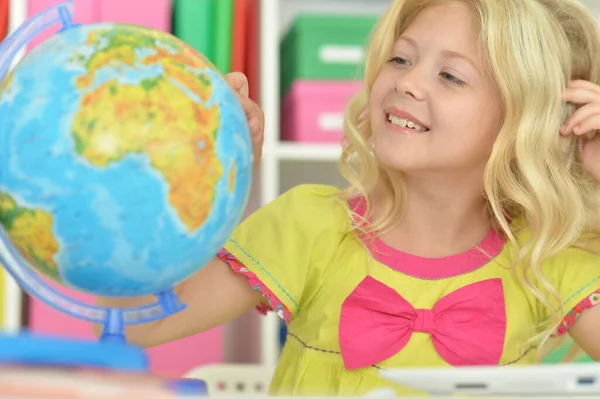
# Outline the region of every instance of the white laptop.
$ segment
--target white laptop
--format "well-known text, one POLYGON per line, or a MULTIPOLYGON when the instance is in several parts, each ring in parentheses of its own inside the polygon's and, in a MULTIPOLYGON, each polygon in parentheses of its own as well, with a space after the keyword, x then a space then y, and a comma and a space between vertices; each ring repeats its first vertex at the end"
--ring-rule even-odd
POLYGON ((434 395, 447 395, 460 394, 517 396, 521 395, 530 397, 541 396, 593 397, 600 398, 600 363, 565 364, 560 364, 525 366, 511 366, 499 367, 495 366, 473 367, 431 368, 413 369, 415 368, 381 370, 380 373, 384 378, 407 387, 427 392, 434 395))

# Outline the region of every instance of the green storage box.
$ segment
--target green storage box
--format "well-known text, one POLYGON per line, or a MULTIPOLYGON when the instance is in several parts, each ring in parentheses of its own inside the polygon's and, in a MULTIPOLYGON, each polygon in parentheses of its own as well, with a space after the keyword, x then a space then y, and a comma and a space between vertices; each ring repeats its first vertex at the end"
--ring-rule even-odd
POLYGON ((300 14, 295 19, 281 42, 280 55, 281 95, 284 96, 292 82, 297 79, 308 80, 350 80, 362 78, 363 54, 371 32, 378 18, 377 14, 368 16, 354 15, 322 15, 300 14))

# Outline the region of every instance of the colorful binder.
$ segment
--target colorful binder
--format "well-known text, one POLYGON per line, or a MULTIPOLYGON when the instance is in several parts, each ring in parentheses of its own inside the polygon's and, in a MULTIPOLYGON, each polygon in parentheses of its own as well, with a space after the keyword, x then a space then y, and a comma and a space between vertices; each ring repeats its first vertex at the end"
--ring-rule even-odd
POLYGON ((0 0, 0 41, 4 40, 8 33, 9 25, 9 14, 10 0, 0 0))
POLYGON ((215 23, 214 34, 214 65, 224 74, 231 71, 232 32, 233 22, 233 14, 234 0, 214 0, 214 19, 215 23))
MULTIPOLYGON (((171 0, 129 0, 125 1, 121 0, 104 0, 100 1, 95 1, 92 3, 95 8, 96 18, 99 22, 107 22, 133 24, 167 32, 171 32, 171 0)), ((86 2, 91 0, 82 0, 86 2)))
POLYGON ((173 0, 173 34, 187 43, 212 61, 214 60, 214 46, 213 41, 214 21, 213 19, 215 0, 173 0))
POLYGON ((259 61, 260 57, 260 0, 248 0, 247 19, 246 54, 246 72, 249 82, 249 95, 252 100, 260 104, 260 65, 259 61))
POLYGON ((232 48, 231 71, 237 71, 246 73, 246 52, 247 46, 246 44, 248 20, 248 8, 249 0, 235 0, 233 14, 233 28, 232 48))

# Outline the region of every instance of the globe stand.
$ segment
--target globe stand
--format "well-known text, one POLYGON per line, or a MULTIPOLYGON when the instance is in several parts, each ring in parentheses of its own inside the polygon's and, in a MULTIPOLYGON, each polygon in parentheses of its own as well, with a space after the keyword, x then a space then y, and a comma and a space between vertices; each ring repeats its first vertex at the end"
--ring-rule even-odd
MULTIPOLYGON (((118 308, 103 308, 106 312, 106 316, 104 321, 101 335, 99 339, 101 342, 122 343, 127 343, 124 332, 125 326, 125 316, 126 312, 134 312, 136 315, 138 311, 144 313, 148 310, 151 314, 155 309, 153 308, 157 305, 161 308, 162 314, 161 318, 174 314, 186 307, 180 302, 178 296, 171 290, 169 290, 156 294, 157 302, 151 308, 143 307, 139 307, 125 310, 118 308)), ((137 321, 136 324, 150 321, 152 320, 141 317, 141 321, 137 321)), ((131 318, 131 313, 127 315, 131 318)))
POLYGON ((16 31, 5 38, 0 45, 0 81, 5 77, 16 55, 19 51, 39 34, 57 23, 61 24, 60 32, 80 25, 73 22, 74 0, 68 0, 62 3, 57 4, 33 16, 20 26, 16 31))
MULTIPOLYGON (((98 366, 116 369, 132 369, 143 371, 147 369, 147 358, 141 349, 127 344, 125 336, 125 326, 155 321, 169 316, 186 308, 172 289, 157 293, 157 302, 148 305, 123 309, 95 306, 74 299, 53 288, 38 275, 12 246, 3 227, 0 231, 0 260, 9 273, 26 293, 57 310, 79 319, 102 325, 102 332, 98 343, 86 346, 85 343, 66 340, 50 341, 43 339, 36 341, 28 336, 18 342, 0 342, 0 363, 11 359, 18 362, 26 360, 36 363, 55 364, 58 355, 60 366, 76 365, 98 366)), ((58 23, 62 26, 59 32, 78 26, 73 20, 73 0, 69 0, 51 7, 32 17, 0 44, 0 82, 4 79, 18 51, 41 32, 58 23)))

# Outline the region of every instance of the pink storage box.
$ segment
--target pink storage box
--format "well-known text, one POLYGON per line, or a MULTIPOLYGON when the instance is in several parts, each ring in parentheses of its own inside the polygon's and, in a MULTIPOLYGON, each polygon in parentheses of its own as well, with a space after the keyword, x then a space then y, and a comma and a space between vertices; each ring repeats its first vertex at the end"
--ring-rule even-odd
POLYGON ((339 143, 343 136, 343 118, 344 112, 350 98, 362 89, 363 83, 359 81, 322 81, 296 80, 291 86, 283 101, 281 109, 281 140, 309 143, 339 143))
MULTIPOLYGON (((224 327, 220 326, 193 336, 152 348, 147 350, 150 364, 150 371, 162 377, 171 378, 180 377, 189 370, 203 364, 220 363, 224 361, 224 327)), ((29 298, 28 328, 32 333, 47 334, 54 336, 81 338, 93 340, 97 339, 93 332, 91 323, 71 317, 48 306, 32 298, 29 298)), ((85 303, 94 303, 94 297, 71 291, 52 283, 52 286, 85 303)))
POLYGON ((99 3, 99 11, 98 20, 102 22, 125 23, 138 25, 163 31, 169 32, 171 27, 171 0, 94 0, 99 3))

